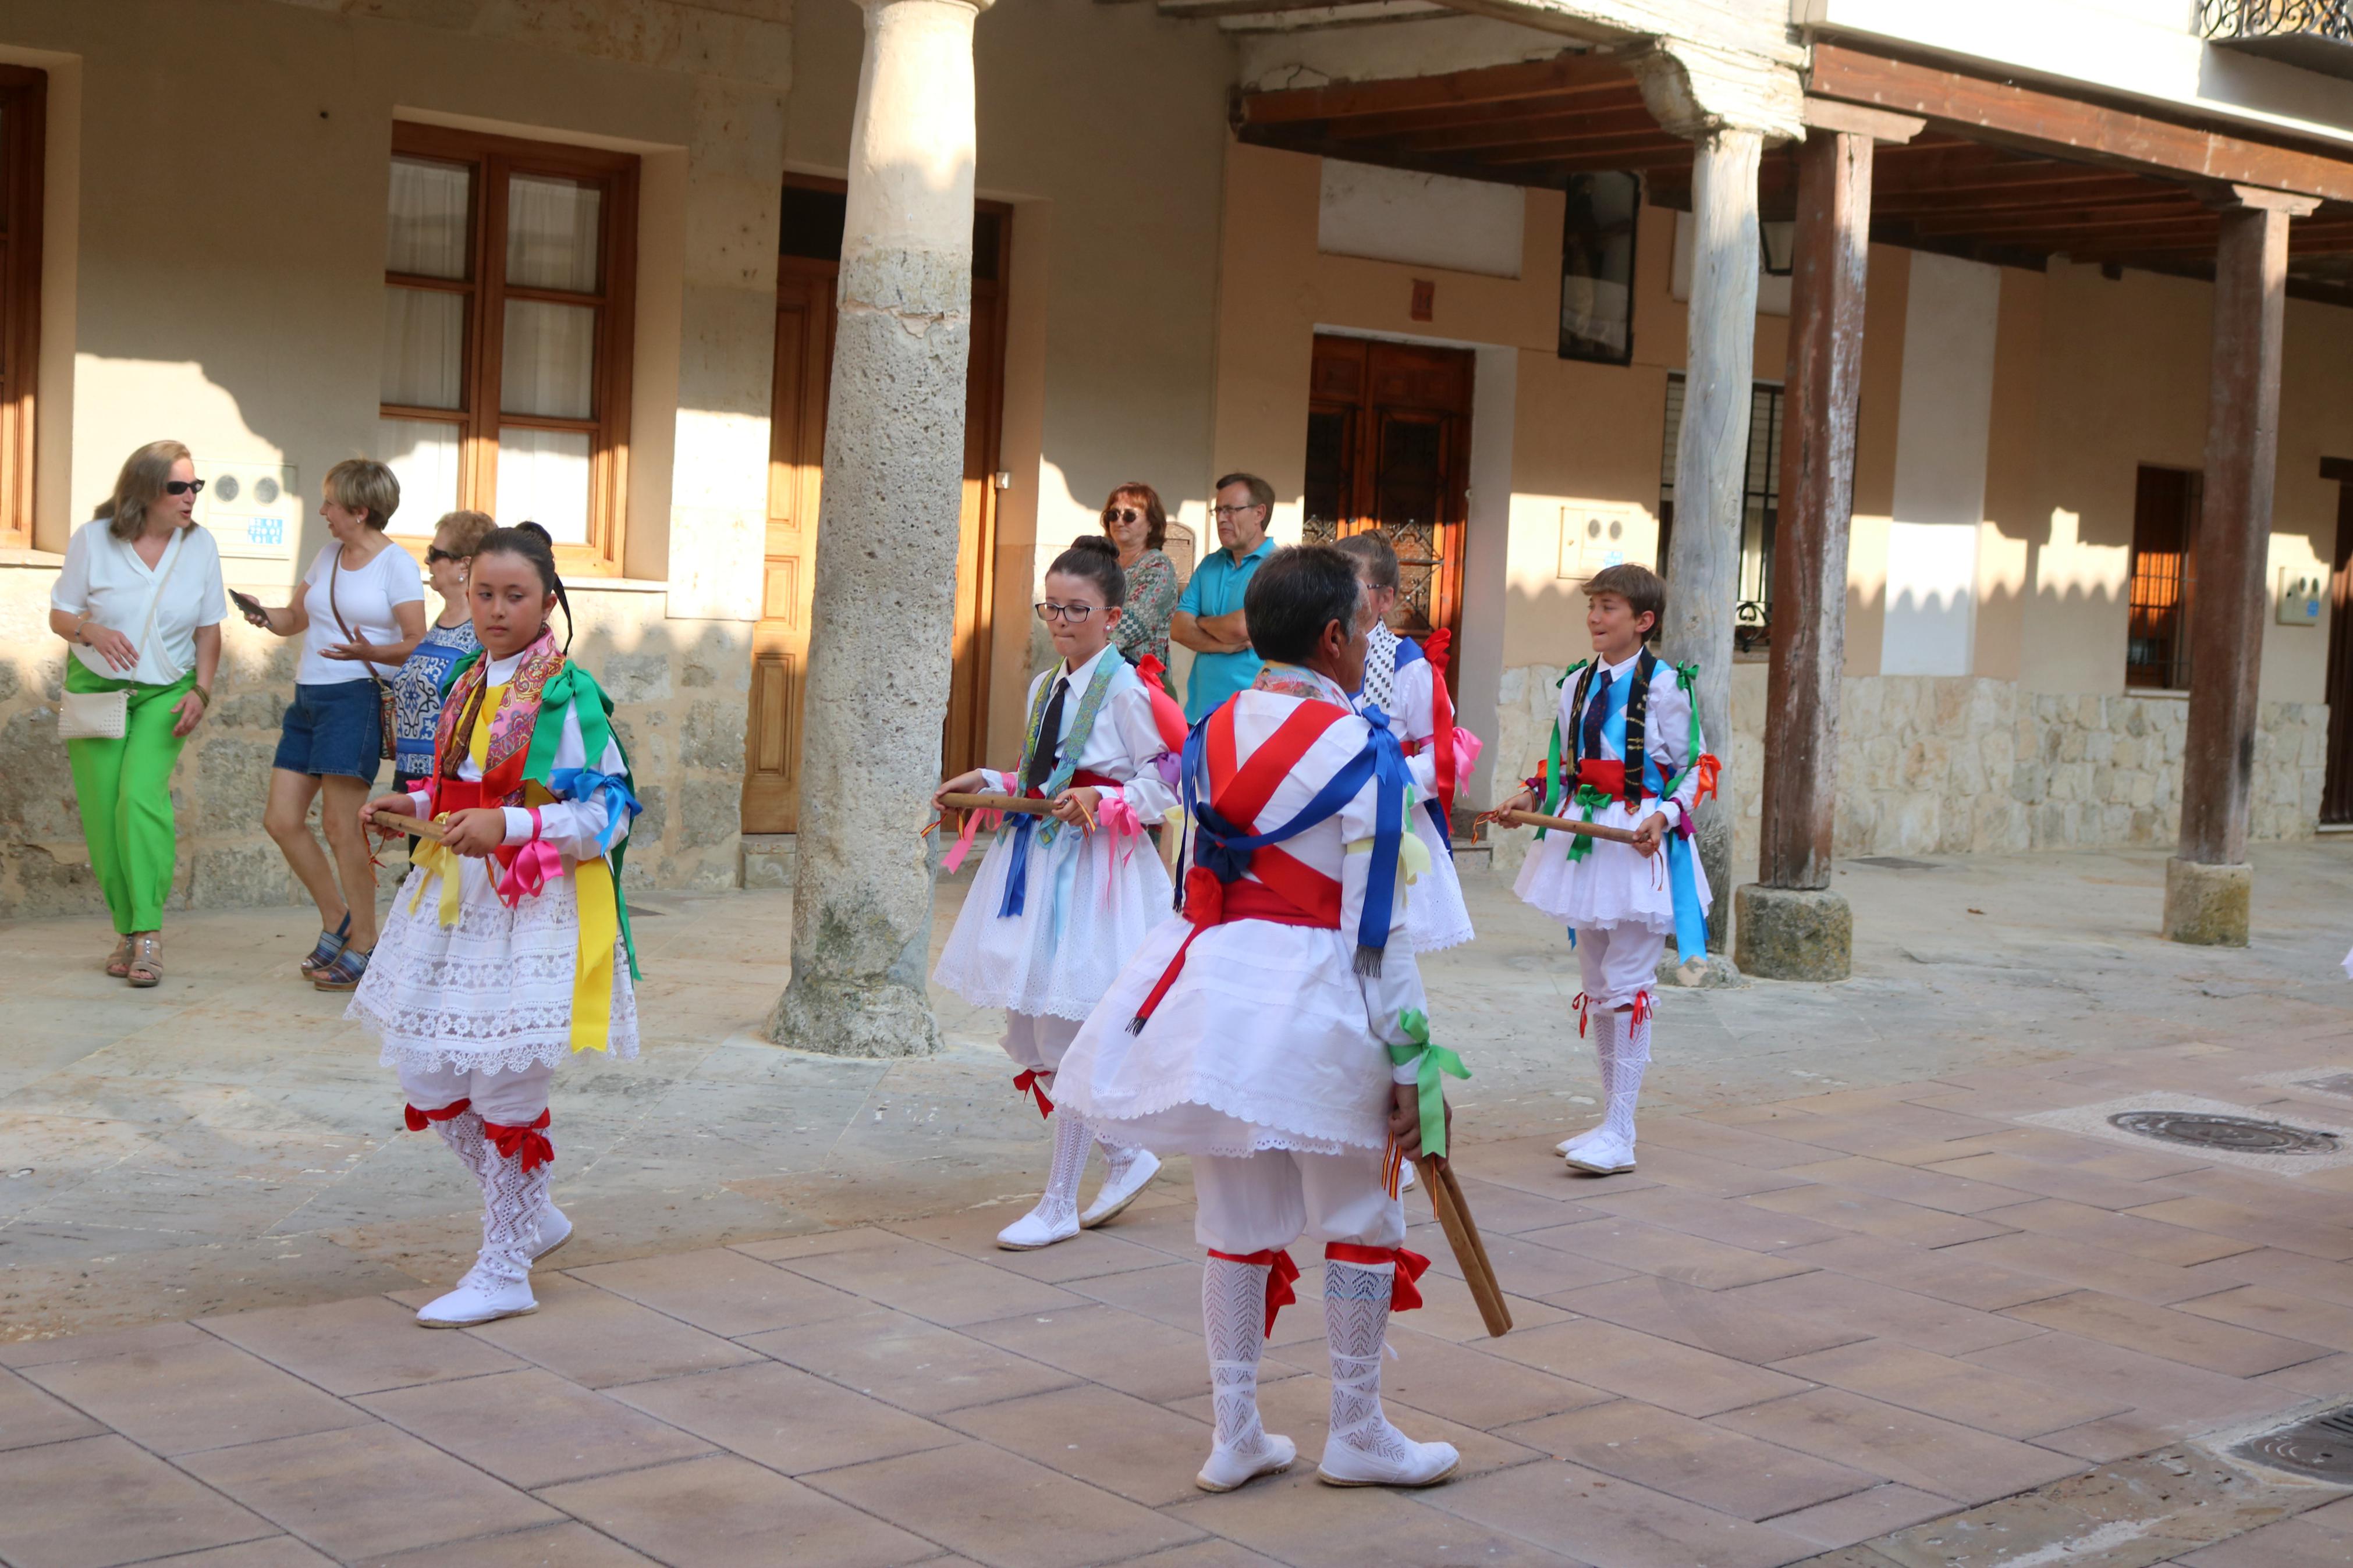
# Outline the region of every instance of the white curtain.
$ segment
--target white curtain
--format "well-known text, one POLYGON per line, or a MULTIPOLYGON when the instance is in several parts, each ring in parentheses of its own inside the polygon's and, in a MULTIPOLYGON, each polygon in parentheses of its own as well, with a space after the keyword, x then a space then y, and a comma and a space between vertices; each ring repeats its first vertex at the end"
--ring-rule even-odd
POLYGON ((386 287, 380 400, 396 405, 456 410, 460 408, 466 295, 396 287, 386 287))
POLYGON ((557 543, 587 543, 591 440, 586 433, 534 430, 508 426, 500 432, 496 515, 504 525, 528 520, 539 522, 557 543))
POLYGON ((413 533, 427 532, 443 514, 457 510, 460 444, 458 426, 435 422, 388 418, 379 420, 378 458, 392 468, 401 486, 400 531, 413 533))
POLYGON ((563 418, 589 418, 593 413, 592 386, 596 313, 595 308, 510 299, 505 302, 501 372, 501 411, 510 414, 563 418))
POLYGON ((389 193, 386 267, 389 272, 456 279, 467 277, 471 171, 466 166, 396 157, 392 162, 389 193))
POLYGON ((596 186, 549 176, 517 174, 510 178, 508 194, 506 279, 509 285, 586 293, 597 291, 601 192, 596 186))

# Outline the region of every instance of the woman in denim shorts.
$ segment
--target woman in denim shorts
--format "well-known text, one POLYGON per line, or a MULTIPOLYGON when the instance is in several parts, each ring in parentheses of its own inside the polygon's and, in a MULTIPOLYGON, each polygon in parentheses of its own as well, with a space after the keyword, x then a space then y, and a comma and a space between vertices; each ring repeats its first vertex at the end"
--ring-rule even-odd
POLYGON ((321 510, 332 541, 315 559, 290 605, 274 608, 247 607, 248 622, 283 637, 303 637, 295 697, 284 715, 264 824, 318 907, 322 926, 317 945, 299 968, 320 990, 352 991, 364 971, 376 937, 374 865, 358 815, 375 783, 385 748, 382 719, 383 693, 426 631, 422 584, 416 561, 383 533, 399 501, 399 481, 382 463, 356 458, 337 464, 326 476, 321 510), (319 801, 332 862, 307 824, 312 802, 319 801))

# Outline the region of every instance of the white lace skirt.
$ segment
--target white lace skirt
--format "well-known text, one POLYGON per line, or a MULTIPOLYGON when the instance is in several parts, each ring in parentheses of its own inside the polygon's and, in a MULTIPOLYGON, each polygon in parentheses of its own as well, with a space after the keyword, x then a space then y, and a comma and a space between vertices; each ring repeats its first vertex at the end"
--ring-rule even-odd
MULTIPOLYGON (((1647 858, 1625 844, 1594 840, 1590 853, 1575 863, 1566 858, 1576 836, 1556 830, 1532 844, 1514 885, 1514 893, 1528 904, 1566 925, 1584 927, 1632 924, 1670 938, 1675 931, 1667 849, 1647 858)), ((1618 798, 1596 813, 1595 823, 1631 830, 1659 808, 1657 799, 1647 796, 1639 810, 1630 812, 1618 798)), ((1708 908, 1711 895, 1705 873, 1694 853, 1691 858, 1701 909, 1708 908)), ((1560 815, 1577 816, 1576 811, 1565 808, 1560 815)))
POLYGON ((1407 935, 1416 953, 1433 952, 1467 942, 1474 936, 1451 851, 1426 810, 1417 806, 1412 815, 1412 828, 1430 853, 1431 867, 1407 889, 1407 935))
MULTIPOLYGON (((385 929, 345 1016, 380 1037, 383 1065, 420 1071, 440 1068, 507 1072, 555 1064, 569 1057, 579 921, 575 877, 568 862, 563 876, 512 910, 498 900, 483 858, 463 860, 458 923, 445 930, 439 923, 440 879, 428 875, 411 911, 418 873, 396 889, 385 929)), ((638 1019, 626 952, 617 939, 608 1049, 617 1059, 638 1055, 638 1019)))
POLYGON ((966 1002, 1035 1016, 1083 1020, 1153 931, 1173 918, 1172 884, 1150 838, 1065 830, 1044 847, 1031 836, 1023 913, 1007 918, 998 914, 1017 848, 1009 837, 989 846, 932 978, 966 1002))
POLYGON ((1364 985, 1353 973, 1354 932, 1246 921, 1208 929, 1191 944, 1184 969, 1139 1036, 1127 1026, 1190 928, 1180 921, 1155 931, 1080 1030, 1055 1079, 1056 1100, 1070 1103, 1104 1142, 1169 1152, 1242 1156, 1271 1148, 1322 1153, 1386 1147, 1391 1066, 1386 1048, 1367 1029, 1364 985))

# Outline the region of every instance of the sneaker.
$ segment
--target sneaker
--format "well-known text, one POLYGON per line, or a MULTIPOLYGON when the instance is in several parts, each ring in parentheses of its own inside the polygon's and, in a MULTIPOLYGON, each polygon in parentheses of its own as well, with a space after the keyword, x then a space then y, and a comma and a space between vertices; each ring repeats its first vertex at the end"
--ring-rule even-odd
POLYGON ((416 1317, 422 1327, 437 1329, 462 1328, 534 1312, 537 1305, 526 1278, 511 1281, 486 1277, 479 1268, 470 1270, 454 1289, 425 1306, 416 1317))
POLYGON ((1081 1215, 1079 1222, 1081 1228, 1092 1228, 1116 1216, 1138 1196, 1160 1169, 1160 1162, 1150 1152, 1137 1151, 1134 1159, 1124 1173, 1115 1171, 1105 1180, 1095 1199, 1081 1215))
POLYGON ((1285 1471, 1296 1459, 1296 1446, 1289 1437, 1263 1434, 1260 1452, 1252 1456, 1244 1456, 1228 1448, 1213 1446, 1211 1455, 1196 1478, 1197 1488, 1208 1492, 1230 1492, 1260 1476, 1285 1471))

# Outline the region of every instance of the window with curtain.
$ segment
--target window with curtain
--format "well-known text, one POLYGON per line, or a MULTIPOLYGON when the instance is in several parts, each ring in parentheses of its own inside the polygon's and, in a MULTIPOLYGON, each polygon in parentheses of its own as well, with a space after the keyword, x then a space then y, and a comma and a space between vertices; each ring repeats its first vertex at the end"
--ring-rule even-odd
POLYGON ((385 308, 378 455, 399 475, 403 496, 395 532, 424 534, 445 511, 465 508, 488 511, 504 525, 533 520, 548 530, 566 564, 617 569, 622 543, 638 159, 630 155, 396 123, 388 186, 385 308))
POLYGON ((27 68, 0 65, 0 545, 22 548, 33 543, 35 372, 37 358, 42 252, 41 216, 47 73, 27 68))

